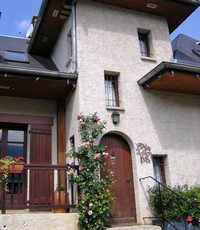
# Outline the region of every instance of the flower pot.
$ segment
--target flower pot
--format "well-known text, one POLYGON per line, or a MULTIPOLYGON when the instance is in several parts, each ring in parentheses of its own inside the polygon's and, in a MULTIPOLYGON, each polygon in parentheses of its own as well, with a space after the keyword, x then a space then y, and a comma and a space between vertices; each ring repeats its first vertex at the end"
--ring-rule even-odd
MULTIPOLYGON (((69 204, 69 199, 68 197, 69 193, 67 193, 64 191, 54 191, 54 205, 64 205, 69 204)), ((54 213, 66 213, 67 211, 67 209, 65 208, 53 208, 52 211, 54 213)))
MULTIPOLYGON (((8 172, 11 173, 22 173, 22 172, 24 168, 24 162, 17 162, 17 163, 9 165, 8 172)), ((0 164, 0 173, 4 173, 4 164, 0 164)))

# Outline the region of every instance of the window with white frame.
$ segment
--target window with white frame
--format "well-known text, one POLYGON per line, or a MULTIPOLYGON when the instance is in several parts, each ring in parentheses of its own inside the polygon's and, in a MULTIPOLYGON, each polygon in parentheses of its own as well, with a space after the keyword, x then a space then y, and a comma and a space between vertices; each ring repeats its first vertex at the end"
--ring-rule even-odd
POLYGON ((105 73, 105 92, 106 102, 106 106, 120 106, 119 101, 119 97, 118 82, 119 74, 109 74, 105 73))
POLYGON ((151 43, 150 38, 150 32, 151 31, 147 30, 138 29, 138 41, 139 39, 140 50, 141 56, 146 57, 152 57, 151 43))

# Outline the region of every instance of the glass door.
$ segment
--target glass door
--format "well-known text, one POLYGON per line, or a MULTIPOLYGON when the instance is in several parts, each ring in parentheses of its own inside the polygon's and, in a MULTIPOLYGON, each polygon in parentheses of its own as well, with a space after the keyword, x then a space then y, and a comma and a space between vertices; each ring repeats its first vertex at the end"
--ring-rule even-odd
MULTIPOLYGON (((0 123, 0 156, 1 158, 6 156, 17 157, 23 156, 26 163, 27 135, 27 126, 25 125, 16 124, 0 123)), ((26 177, 24 172, 21 174, 9 174, 8 182, 8 186, 9 192, 6 193, 6 204, 8 209, 13 209, 17 207, 19 205, 23 205, 24 203, 24 186, 25 179, 26 177)))

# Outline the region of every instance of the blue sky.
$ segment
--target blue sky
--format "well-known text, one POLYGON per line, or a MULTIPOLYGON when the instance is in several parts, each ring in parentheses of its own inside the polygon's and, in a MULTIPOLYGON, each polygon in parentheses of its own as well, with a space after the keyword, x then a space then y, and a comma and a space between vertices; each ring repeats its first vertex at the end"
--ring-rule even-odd
MULTIPOLYGON (((0 23, 0 35, 15 36, 20 37, 24 37, 30 25, 31 20, 33 15, 38 15, 39 10, 42 2, 42 0, 0 0, 0 10, 1 14, 0 23)), ((172 33, 170 37, 173 39, 180 33, 184 34, 193 38, 200 40, 200 28, 199 24, 200 20, 200 8, 199 8, 191 15, 172 33)))
POLYGON ((5 35, 19 37, 24 37, 30 25, 31 19, 32 21, 32 16, 37 15, 38 15, 39 10, 42 2, 42 0, 0 0, 0 10, 1 14, 0 23, 0 35, 5 35))

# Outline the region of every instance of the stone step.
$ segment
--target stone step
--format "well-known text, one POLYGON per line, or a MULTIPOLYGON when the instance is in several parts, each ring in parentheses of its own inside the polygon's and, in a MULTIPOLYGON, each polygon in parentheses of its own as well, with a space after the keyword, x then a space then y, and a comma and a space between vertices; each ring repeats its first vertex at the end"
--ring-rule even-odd
POLYGON ((134 226, 118 227, 107 228, 107 230, 161 230, 161 227, 160 226, 150 225, 134 225, 134 226))

